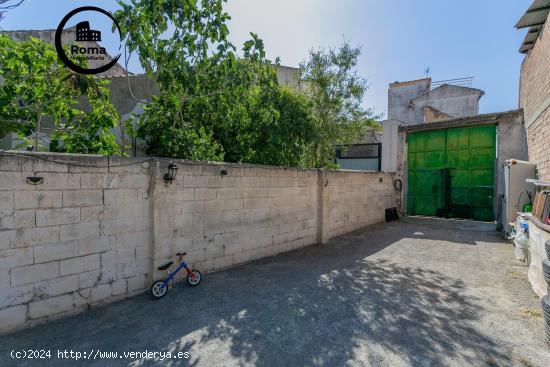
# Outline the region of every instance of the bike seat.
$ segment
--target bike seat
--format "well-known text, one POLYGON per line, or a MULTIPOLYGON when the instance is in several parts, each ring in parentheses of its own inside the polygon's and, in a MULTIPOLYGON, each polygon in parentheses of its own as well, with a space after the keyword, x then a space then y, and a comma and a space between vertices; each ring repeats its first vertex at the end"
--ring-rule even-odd
POLYGON ((158 270, 167 270, 173 263, 173 261, 170 262, 162 266, 158 267, 158 270))

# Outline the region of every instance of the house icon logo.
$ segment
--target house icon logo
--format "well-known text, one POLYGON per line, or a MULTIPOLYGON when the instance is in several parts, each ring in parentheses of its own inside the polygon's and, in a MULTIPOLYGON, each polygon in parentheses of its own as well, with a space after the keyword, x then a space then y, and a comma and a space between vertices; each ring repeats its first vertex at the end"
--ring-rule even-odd
POLYGON ((79 23, 76 25, 76 41, 78 42, 95 41, 101 41, 101 32, 96 30, 92 30, 90 29, 90 25, 88 21, 84 21, 79 23))
POLYGON ((123 36, 118 22, 110 12, 95 6, 85 6, 73 10, 66 15, 61 21, 56 31, 55 38, 55 44, 56 50, 61 61, 70 69, 78 73, 90 75, 103 73, 116 65, 122 54, 123 36), (107 23, 97 22, 96 27, 102 30, 91 29, 89 13, 92 12, 94 17, 100 16, 107 19, 107 23), (68 26, 69 20, 81 13, 88 14, 83 16, 75 22, 76 26, 68 26), (76 35, 70 40, 66 39, 64 44, 62 36, 66 32, 76 35), (83 17, 88 20, 82 20, 83 17))

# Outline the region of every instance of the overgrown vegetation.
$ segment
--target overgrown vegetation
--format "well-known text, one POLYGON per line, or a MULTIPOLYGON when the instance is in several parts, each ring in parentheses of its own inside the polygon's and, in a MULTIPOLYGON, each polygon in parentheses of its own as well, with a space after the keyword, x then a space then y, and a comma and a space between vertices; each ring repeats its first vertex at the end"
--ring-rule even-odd
POLYGON ((115 14, 128 41, 129 51, 138 53, 142 68, 160 89, 160 97, 153 96, 135 125, 134 134, 147 142, 148 154, 204 160, 221 160, 236 162, 289 165, 298 165, 304 145, 311 141, 313 127, 307 99, 290 90, 278 87, 276 66, 265 58, 263 41, 254 34, 243 46, 240 57, 236 54, 237 49, 228 39, 229 32, 227 26, 228 14, 223 11, 223 0, 184 1, 174 0, 154 1, 134 0, 128 5, 119 0, 122 10, 115 14))
MULTIPOLYGON (((279 85, 277 76, 278 62, 267 60, 262 40, 254 33, 239 49, 229 41, 228 14, 223 10, 224 0, 119 0, 120 10, 115 13, 130 53, 138 56, 140 63, 156 93, 150 88, 144 104, 144 113, 127 121, 126 129, 129 134, 145 142, 148 154, 165 157, 292 166, 334 167, 335 145, 359 142, 367 127, 376 125, 371 111, 362 107, 367 82, 355 72, 360 50, 345 43, 338 49, 311 51, 308 59, 301 66, 301 76, 305 89, 298 91, 279 85)), ((57 151, 109 154, 121 154, 111 130, 117 124, 119 117, 110 102, 105 82, 100 79, 74 74, 59 63, 52 47, 39 40, 18 43, 1 36, 0 65, 5 82, 0 93, 0 132, 16 131, 30 150, 41 147, 39 133, 45 120, 53 122, 50 149, 57 151), (75 107, 83 98, 90 107, 84 111, 75 107)))
POLYGON ((23 142, 18 148, 25 148, 29 150, 46 150, 46 144, 50 145, 50 150, 55 151, 77 153, 92 153, 110 155, 122 153, 116 141, 110 130, 119 122, 119 116, 109 100, 109 91, 106 87, 106 81, 72 73, 60 63, 53 47, 41 40, 34 38, 24 42, 15 42, 5 35, 0 35, 0 74, 2 81, 0 88, 0 131, 3 135, 14 131, 23 142), (79 102, 90 107, 85 110, 77 108, 79 102))
POLYGON ((367 128, 378 128, 379 124, 375 121, 373 111, 363 107, 363 100, 367 87, 367 81, 359 76, 355 70, 360 54, 360 49, 352 47, 346 42, 337 49, 321 50, 311 50, 307 61, 303 62, 300 66, 301 77, 308 87, 308 95, 312 103, 312 112, 314 124, 314 139, 307 147, 302 158, 303 165, 314 167, 334 167, 335 146, 352 144, 362 140, 367 128))

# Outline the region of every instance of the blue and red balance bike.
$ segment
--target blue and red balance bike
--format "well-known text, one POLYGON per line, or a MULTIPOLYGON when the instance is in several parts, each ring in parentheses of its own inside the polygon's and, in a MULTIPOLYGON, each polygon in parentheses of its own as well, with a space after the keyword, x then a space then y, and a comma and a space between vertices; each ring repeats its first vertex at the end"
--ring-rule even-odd
POLYGON ((164 280, 155 281, 151 287, 151 293, 154 298, 159 299, 165 296, 168 290, 170 282, 172 286, 175 284, 175 276, 183 269, 185 269, 187 275, 186 279, 189 286, 194 287, 200 284, 202 277, 201 273, 197 270, 192 270, 183 259, 186 253, 177 253, 176 256, 178 255, 179 265, 173 273, 169 269, 174 262, 172 261, 158 268, 158 270, 163 270, 167 271, 168 277, 164 280))

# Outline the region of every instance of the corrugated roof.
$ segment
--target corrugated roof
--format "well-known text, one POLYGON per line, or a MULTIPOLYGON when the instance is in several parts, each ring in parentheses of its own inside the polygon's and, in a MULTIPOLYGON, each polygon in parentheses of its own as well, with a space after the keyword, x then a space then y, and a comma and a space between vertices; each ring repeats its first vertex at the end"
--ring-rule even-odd
POLYGON ((529 27, 531 27, 519 50, 521 53, 525 53, 533 48, 544 25, 550 12, 550 0, 535 0, 517 23, 515 27, 519 29, 529 27))
POLYGON ((520 48, 520 53, 525 53, 532 49, 537 40, 540 33, 542 27, 540 26, 536 26, 530 28, 520 48))
POLYGON ((530 27, 536 25, 540 25, 544 23, 550 11, 550 0, 535 0, 515 26, 519 29, 521 28, 530 27))

